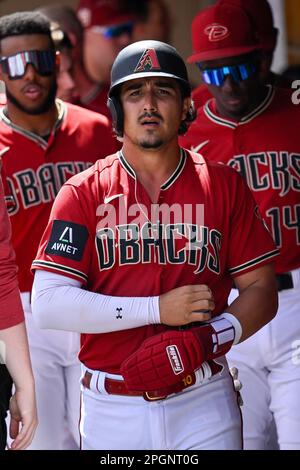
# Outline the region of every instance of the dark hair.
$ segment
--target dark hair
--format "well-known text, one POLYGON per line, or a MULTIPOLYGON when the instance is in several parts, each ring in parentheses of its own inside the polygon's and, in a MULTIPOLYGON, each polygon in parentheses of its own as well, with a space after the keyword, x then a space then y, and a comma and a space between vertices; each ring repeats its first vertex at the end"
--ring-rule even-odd
POLYGON ((192 102, 189 109, 186 117, 180 124, 178 131, 178 135, 183 135, 187 132, 189 127, 194 120, 196 119, 197 115, 197 111, 194 105, 194 102, 192 102))
POLYGON ((36 34, 40 34, 48 36, 50 44, 50 47, 54 49, 54 44, 51 35, 50 23, 46 17, 42 14, 38 12, 28 11, 23 12, 18 12, 0 17, 0 41, 7 37, 15 36, 36 34))
MULTIPOLYGON (((197 116, 197 111, 192 100, 188 111, 186 117, 180 124, 178 131, 178 135, 183 135, 187 132, 190 125, 196 118, 197 116)), ((183 87, 180 87, 182 96, 182 99, 186 99, 185 98, 190 96, 190 94, 187 94, 183 87)))

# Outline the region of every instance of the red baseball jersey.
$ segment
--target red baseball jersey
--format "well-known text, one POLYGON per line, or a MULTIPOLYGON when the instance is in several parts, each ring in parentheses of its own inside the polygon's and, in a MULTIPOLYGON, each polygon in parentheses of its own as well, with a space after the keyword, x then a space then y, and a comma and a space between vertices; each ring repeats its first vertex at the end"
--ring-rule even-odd
POLYGON ((216 109, 216 104, 214 99, 207 102, 205 106, 198 110, 198 116, 186 135, 181 140, 181 144, 187 148, 199 151, 208 159, 225 163, 239 171, 245 178, 259 206, 261 214, 266 222, 281 253, 276 262, 276 271, 280 273, 287 272, 300 266, 300 141, 299 137, 300 107, 292 103, 290 90, 276 89, 269 86, 267 96, 258 108, 238 122, 220 117, 216 109))
MULTIPOLYGON (((162 294, 174 288, 190 284, 207 284, 212 289, 216 305, 214 315, 220 314, 227 305, 227 298, 232 285, 231 276, 238 276, 273 260, 278 252, 268 231, 263 225, 251 193, 237 172, 224 165, 206 162, 199 154, 190 154, 182 150, 180 161, 174 173, 161 187, 158 204, 152 204, 147 192, 137 180, 133 169, 121 152, 96 163, 93 167, 69 180, 63 187, 54 204, 48 225, 41 242, 37 257, 32 268, 52 271, 79 280, 91 291, 114 296, 154 296, 162 294)), ((121 362, 138 348, 145 338, 169 328, 164 325, 148 325, 143 327, 101 334, 83 334, 79 359, 90 368, 118 374, 121 362)))
POLYGON ((24 320, 24 316, 18 288, 17 271, 14 254, 10 239, 11 235, 10 225, 5 202, 2 181, 0 176, 0 329, 4 329, 16 325, 24 320))
POLYGON ((31 290, 33 278, 30 268, 32 261, 35 257, 39 242, 47 223, 54 198, 65 181, 70 177, 92 165, 97 159, 102 158, 116 151, 115 143, 108 120, 103 116, 73 105, 57 100, 60 111, 57 122, 48 140, 44 139, 13 124, 5 114, 5 109, 0 110, 0 151, 3 163, 3 176, 6 180, 7 191, 6 198, 11 218, 12 230, 12 239, 19 268, 19 282, 21 292, 31 290))

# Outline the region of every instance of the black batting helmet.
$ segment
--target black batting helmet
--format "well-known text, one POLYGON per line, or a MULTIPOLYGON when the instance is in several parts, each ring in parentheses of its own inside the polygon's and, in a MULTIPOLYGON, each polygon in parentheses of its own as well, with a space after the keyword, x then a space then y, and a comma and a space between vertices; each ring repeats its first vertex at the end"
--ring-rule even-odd
POLYGON ((146 40, 134 43, 122 49, 116 58, 112 67, 111 74, 111 85, 107 104, 110 110, 112 117, 114 129, 118 136, 123 136, 123 112, 119 96, 119 86, 125 82, 139 78, 157 76, 169 77, 177 80, 181 88, 184 97, 191 95, 191 88, 188 79, 187 70, 184 62, 175 48, 163 42, 152 40, 146 40))

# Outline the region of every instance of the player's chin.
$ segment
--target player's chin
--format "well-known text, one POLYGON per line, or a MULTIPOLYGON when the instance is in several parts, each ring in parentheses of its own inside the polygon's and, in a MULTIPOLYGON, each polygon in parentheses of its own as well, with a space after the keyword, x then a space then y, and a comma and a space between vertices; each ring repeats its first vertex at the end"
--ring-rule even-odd
POLYGON ((163 139, 159 138, 154 138, 156 139, 151 138, 153 139, 142 139, 140 142, 140 144, 141 148, 146 149, 156 149, 160 148, 163 144, 164 143, 163 139))

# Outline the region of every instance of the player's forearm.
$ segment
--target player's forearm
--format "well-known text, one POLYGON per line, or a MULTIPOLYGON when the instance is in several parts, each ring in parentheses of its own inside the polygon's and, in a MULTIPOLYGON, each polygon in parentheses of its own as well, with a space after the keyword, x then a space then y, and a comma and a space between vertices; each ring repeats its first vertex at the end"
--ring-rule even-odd
POLYGON ((43 328, 71 331, 82 333, 104 333, 135 328, 153 323, 160 323, 159 306, 158 297, 124 297, 108 296, 87 291, 81 288, 81 282, 59 275, 39 270, 36 271, 32 295, 32 311, 38 325, 43 328))
POLYGON ((23 322, 19 324, 6 329, 0 330, 0 341, 2 341, 2 360, 6 365, 17 389, 23 389, 34 386, 33 376, 31 367, 29 351, 25 325, 25 323, 23 322))
POLYGON ((276 280, 272 266, 269 265, 259 269, 263 270, 263 276, 260 276, 245 288, 244 284, 237 281, 237 286, 239 289, 239 295, 234 301, 226 310, 228 312, 233 314, 239 321, 242 327, 242 334, 240 342, 242 342, 257 331, 274 318, 278 305, 278 301, 276 280))

